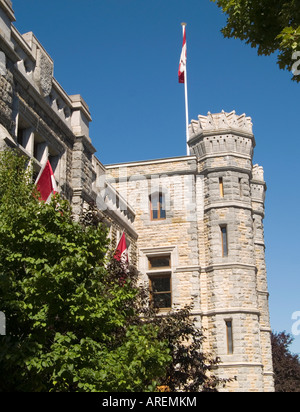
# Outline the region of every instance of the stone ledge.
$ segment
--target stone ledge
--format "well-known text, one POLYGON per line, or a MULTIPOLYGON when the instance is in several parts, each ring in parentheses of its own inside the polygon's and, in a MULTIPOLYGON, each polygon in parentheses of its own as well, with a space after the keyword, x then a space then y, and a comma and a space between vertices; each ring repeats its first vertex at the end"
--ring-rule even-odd
POLYGON ((230 263, 225 263, 215 264, 205 267, 201 268, 204 269, 200 272, 204 273, 209 272, 216 270, 231 269, 243 269, 256 270, 256 266, 254 265, 249 264, 245 264, 238 262, 228 262, 230 263))
POLYGON ((261 363, 249 362, 226 362, 222 363, 222 361, 217 367, 218 369, 224 367, 222 368, 240 367, 259 367, 263 369, 264 367, 265 366, 261 363))
POLYGON ((235 307, 231 308, 228 308, 214 309, 206 311, 200 312, 199 315, 204 316, 226 315, 239 313, 261 316, 261 311, 257 309, 253 308, 249 308, 249 309, 241 307, 233 308, 235 307))
POLYGON ((252 206, 250 203, 251 201, 248 202, 248 203, 240 201, 234 201, 231 200, 227 201, 223 201, 211 203, 208 205, 204 207, 204 212, 206 212, 212 209, 227 208, 237 208, 245 210, 246 209, 252 211, 252 206))
POLYGON ((174 273, 189 272, 196 272, 196 271, 200 273, 201 273, 201 266, 187 266, 183 267, 177 267, 174 272, 174 273))

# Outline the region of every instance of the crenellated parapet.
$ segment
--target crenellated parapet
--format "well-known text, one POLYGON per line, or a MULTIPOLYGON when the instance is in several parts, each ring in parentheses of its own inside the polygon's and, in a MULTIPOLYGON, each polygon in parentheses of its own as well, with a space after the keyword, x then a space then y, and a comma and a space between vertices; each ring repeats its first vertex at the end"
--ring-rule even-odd
POLYGON ((215 114, 208 112, 207 116, 201 115, 198 116, 198 121, 192 120, 189 130, 191 137, 193 134, 197 135, 202 132, 205 132, 221 130, 221 131, 230 130, 244 131, 246 133, 252 134, 252 126, 253 126, 251 117, 246 117, 246 114, 237 115, 235 111, 228 113, 222 111, 221 113, 215 114))
POLYGON ((191 150, 191 154, 196 154, 199 158, 207 156, 225 153, 229 153, 243 155, 251 159, 253 155, 253 149, 255 146, 255 141, 252 128, 252 120, 244 114, 242 115, 238 115, 233 111, 229 113, 222 111, 221 113, 213 114, 208 112, 207 116, 199 115, 197 120, 192 120, 189 126, 189 139, 188 143, 191 150))
POLYGON ((263 167, 256 164, 252 169, 252 177, 250 183, 251 193, 251 197, 253 213, 261 216, 261 218, 264 218, 264 210, 265 198, 267 187, 264 178, 264 172, 263 167))

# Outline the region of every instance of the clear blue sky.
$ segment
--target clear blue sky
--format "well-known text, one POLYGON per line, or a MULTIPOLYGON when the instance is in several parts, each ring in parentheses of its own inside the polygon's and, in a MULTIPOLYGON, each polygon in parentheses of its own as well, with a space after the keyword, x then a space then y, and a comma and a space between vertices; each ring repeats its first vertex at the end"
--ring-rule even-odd
MULTIPOLYGON (((22 0, 12 0, 17 20, 15 24, 21 34, 32 30, 54 60, 55 77, 68 94, 81 94, 89 105, 93 120, 90 129, 90 136, 103 164, 186 155, 185 132, 184 89, 177 79, 178 65, 182 42, 181 21, 187 22, 188 64, 188 86, 190 119, 197 119, 198 114, 235 110, 239 114, 245 113, 253 119, 256 143, 254 162, 263 166, 268 187, 266 205, 265 231, 271 322, 272 330, 291 332, 293 323, 292 314, 300 310, 300 287, 299 254, 300 236, 299 211, 300 193, 299 186, 300 118, 299 113, 300 101, 299 97, 300 85, 291 81, 291 74, 280 70, 276 64, 276 57, 257 57, 256 50, 238 40, 224 39, 220 31, 225 23, 225 17, 216 5, 207 0, 56 0, 50 1, 22 0)), ((295 337, 291 350, 300 354, 300 335, 295 337)))

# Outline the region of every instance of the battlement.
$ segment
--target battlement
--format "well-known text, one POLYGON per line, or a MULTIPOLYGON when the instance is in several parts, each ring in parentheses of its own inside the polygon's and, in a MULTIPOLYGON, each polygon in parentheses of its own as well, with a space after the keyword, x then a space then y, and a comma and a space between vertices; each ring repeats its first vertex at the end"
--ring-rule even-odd
POLYGON ((222 113, 212 114, 208 112, 207 116, 201 115, 198 116, 198 120, 192 120, 189 126, 189 131, 190 139, 198 135, 206 132, 217 131, 220 133, 222 131, 226 132, 231 131, 236 131, 249 134, 253 134, 252 127, 253 126, 251 117, 246 117, 246 114, 237 115, 235 111, 227 113, 222 110, 222 113))
POLYGON ((252 160, 253 150, 256 144, 252 129, 252 119, 244 114, 238 116, 235 111, 228 113, 222 111, 221 113, 211 114, 209 111, 207 116, 199 115, 197 120, 192 120, 189 126, 189 139, 188 143, 190 147, 190 153, 200 158, 208 156, 224 156, 230 154, 237 156, 247 157, 250 160, 252 160))
POLYGON ((255 164, 253 167, 252 172, 253 180, 258 181, 260 181, 264 183, 264 171, 263 167, 258 165, 259 164, 255 164))

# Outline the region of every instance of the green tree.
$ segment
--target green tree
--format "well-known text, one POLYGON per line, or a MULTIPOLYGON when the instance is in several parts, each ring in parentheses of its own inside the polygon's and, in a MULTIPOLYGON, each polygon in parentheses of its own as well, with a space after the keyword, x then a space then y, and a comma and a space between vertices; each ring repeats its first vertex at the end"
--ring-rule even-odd
POLYGON ((166 367, 171 360, 166 341, 158 337, 158 326, 135 321, 139 317, 132 304, 138 292, 129 279, 121 288, 116 272, 107 270, 107 258, 108 242, 106 229, 100 225, 85 226, 73 221, 68 202, 56 196, 49 205, 39 202, 31 183, 31 174, 25 160, 8 150, 0 155, 0 309, 6 314, 7 336, 0 336, 0 390, 5 391, 138 391, 153 390, 156 386, 156 379, 164 375, 166 367))
POLYGON ((289 348, 293 340, 292 336, 283 331, 279 333, 272 333, 271 338, 272 347, 273 363, 274 372, 275 390, 277 392, 300 392, 300 361, 299 356, 290 352, 289 348))
MULTIPOLYGON (((204 352, 203 345, 205 338, 203 330, 197 323, 197 319, 193 316, 191 307, 187 306, 183 308, 164 313, 159 312, 159 310, 153 306, 149 300, 149 292, 148 287, 140 286, 138 295, 134 302, 137 311, 140 315, 139 320, 142 319, 143 323, 155 325, 158 328, 161 339, 167 342, 169 351, 172 361, 166 367, 164 376, 158 378, 158 384, 159 390, 173 392, 181 391, 186 392, 217 392, 221 386, 224 387, 237 378, 233 375, 226 379, 219 378, 215 373, 217 365, 221 363, 220 359, 209 353, 204 352)), ((137 279, 139 277, 133 274, 134 269, 132 269, 133 278, 137 279)))
POLYGON ((295 72, 300 70, 300 52, 300 13, 299 0, 211 0, 219 6, 227 16, 227 24, 222 30, 223 35, 228 38, 238 38, 257 49, 258 55, 269 55, 276 52, 278 53, 278 63, 280 68, 289 70, 296 74, 291 78, 299 83, 300 75, 295 72))
POLYGON ((80 223, 73 222, 69 203, 57 195, 49 205, 39 202, 26 160, 9 151, 0 154, 0 310, 5 313, 7 322, 7 336, 0 336, 0 391, 108 391, 112 392, 160 390, 165 387, 170 391, 217 391, 218 386, 227 382, 214 376, 213 371, 219 360, 203 353, 202 346, 204 338, 201 328, 197 328, 189 307, 162 315, 149 304, 149 290, 138 286, 138 272, 131 266, 125 277, 122 265, 108 254, 107 230, 100 224, 97 209, 92 206, 81 215, 80 223))
POLYGON ((228 379, 221 379, 214 373, 216 366, 220 363, 220 359, 212 356, 212 355, 203 351, 203 345, 205 338, 202 329, 195 324, 196 320, 192 315, 190 306, 170 313, 166 316, 160 316, 158 315, 150 317, 151 321, 159 327, 159 336, 167 341, 172 361, 166 368, 166 373, 164 377, 159 379, 159 383, 160 387, 165 388, 172 392, 178 391, 189 392, 217 392, 221 386, 225 387, 227 383, 235 380, 234 376, 228 379))

